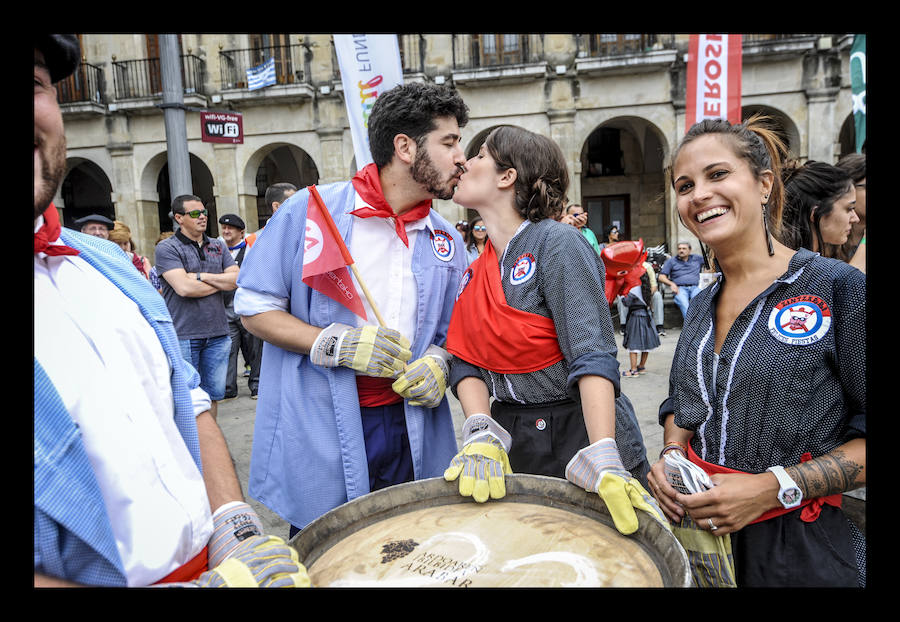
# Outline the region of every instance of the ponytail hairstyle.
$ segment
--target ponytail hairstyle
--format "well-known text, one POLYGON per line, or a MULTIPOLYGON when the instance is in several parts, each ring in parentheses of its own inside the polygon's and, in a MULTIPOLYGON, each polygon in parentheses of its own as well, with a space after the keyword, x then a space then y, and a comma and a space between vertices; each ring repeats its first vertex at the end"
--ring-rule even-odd
POLYGON ((849 173, 835 166, 816 161, 809 161, 803 164, 792 162, 786 165, 783 172, 783 179, 785 190, 785 204, 783 217, 782 242, 792 249, 804 248, 812 250, 814 246, 813 241, 817 243, 816 251, 825 256, 834 256, 834 246, 824 242, 820 230, 820 220, 831 212, 835 201, 847 193, 853 187, 853 181, 849 173))
POLYGON ((766 229, 769 254, 774 253, 771 244, 770 231, 779 241, 784 205, 784 189, 781 179, 781 168, 787 156, 787 145, 775 130, 771 117, 755 114, 742 123, 732 124, 724 119, 704 119, 691 127, 671 156, 667 170, 670 184, 674 187, 673 167, 679 153, 684 146, 700 137, 712 134, 722 136, 732 147, 736 155, 746 161, 754 177, 758 180, 764 171, 768 170, 773 173, 773 184, 767 201, 763 206, 763 225, 766 229))
POLYGON ((515 208, 527 220, 536 222, 549 218, 555 219, 562 214, 568 201, 566 194, 569 182, 568 170, 562 150, 554 141, 546 137, 515 126, 501 126, 490 132, 484 144, 496 164, 498 173, 511 168, 516 169, 515 194, 515 208))

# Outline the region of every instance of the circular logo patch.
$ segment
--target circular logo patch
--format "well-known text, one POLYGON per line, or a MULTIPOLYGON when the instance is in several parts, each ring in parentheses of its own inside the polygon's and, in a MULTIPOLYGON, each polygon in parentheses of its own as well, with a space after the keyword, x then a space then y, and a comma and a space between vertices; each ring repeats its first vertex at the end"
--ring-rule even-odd
POLYGON ((459 285, 456 297, 457 300, 464 290, 469 283, 473 275, 472 269, 468 268, 462 277, 459 285))
POLYGON ((440 230, 435 230, 431 237, 431 241, 434 253, 437 258, 446 262, 452 259, 455 253, 455 249, 452 238, 447 232, 440 230))
POLYGON ((536 265, 535 258, 529 253, 525 253, 516 259, 511 270, 509 279, 511 284, 515 285, 519 285, 529 280, 535 274, 536 265))
POLYGON ((313 220, 307 219, 306 224, 305 249, 304 248, 303 266, 313 262, 318 258, 322 251, 324 238, 321 229, 313 220))
POLYGON ((827 304, 818 296, 808 295, 802 295, 784 300, 777 304, 771 311, 768 323, 769 332, 775 339, 790 345, 809 345, 815 343, 827 333, 831 324, 831 311, 827 304))
POLYGON ((543 430, 545 429, 547 425, 545 420, 541 418, 542 419, 537 419, 535 423, 535 427, 539 430, 543 430))

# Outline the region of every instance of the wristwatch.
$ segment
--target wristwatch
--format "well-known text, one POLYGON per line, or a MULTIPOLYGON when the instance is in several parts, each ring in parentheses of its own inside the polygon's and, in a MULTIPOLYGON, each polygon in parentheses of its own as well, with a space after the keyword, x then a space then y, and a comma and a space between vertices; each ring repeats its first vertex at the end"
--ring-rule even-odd
POLYGON ((780 485, 780 490, 778 491, 777 498, 784 508, 789 509, 799 506, 803 498, 802 492, 792 478, 788 475, 783 467, 779 466, 774 466, 767 469, 775 475, 780 485))

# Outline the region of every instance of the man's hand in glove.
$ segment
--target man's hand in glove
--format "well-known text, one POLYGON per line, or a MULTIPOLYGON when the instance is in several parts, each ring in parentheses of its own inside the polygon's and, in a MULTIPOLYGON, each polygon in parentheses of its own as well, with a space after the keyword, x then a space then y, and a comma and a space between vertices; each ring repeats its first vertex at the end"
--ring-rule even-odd
POLYGON ((215 568, 231 555, 244 540, 250 537, 263 534, 262 523, 255 511, 246 502, 231 502, 219 507, 213 515, 213 533, 208 543, 209 557, 209 568, 215 568))
POLYGON ((189 582, 186 586, 207 587, 310 587, 310 582, 306 569, 300 562, 296 550, 279 537, 258 535, 249 537, 239 544, 230 557, 214 568, 204 573, 194 581, 189 582))
POLYGON ((344 366, 355 370, 367 376, 395 378, 402 372, 411 355, 409 340, 396 330, 368 325, 356 328, 343 324, 333 323, 324 329, 316 339, 310 352, 310 359, 315 364, 326 367, 344 366))
POLYGON ((581 450, 571 459, 566 468, 566 479, 589 492, 597 492, 605 503, 619 532, 628 535, 637 531, 639 525, 635 508, 645 511, 668 528, 669 526, 655 500, 631 474, 624 468, 614 438, 604 438, 581 450))
POLYGON ((435 345, 430 345, 422 357, 408 364, 392 386, 393 391, 410 401, 409 404, 415 406, 424 406, 428 408, 436 408, 441 402, 445 393, 449 376, 449 354, 443 349, 435 345))
POLYGON ((508 432, 490 417, 483 414, 475 414, 466 419, 462 431, 464 448, 452 460, 444 475, 446 481, 459 480, 459 491, 462 496, 471 496, 477 502, 482 503, 491 498, 498 499, 505 496, 505 475, 512 473, 507 453, 511 445, 511 438, 508 432))

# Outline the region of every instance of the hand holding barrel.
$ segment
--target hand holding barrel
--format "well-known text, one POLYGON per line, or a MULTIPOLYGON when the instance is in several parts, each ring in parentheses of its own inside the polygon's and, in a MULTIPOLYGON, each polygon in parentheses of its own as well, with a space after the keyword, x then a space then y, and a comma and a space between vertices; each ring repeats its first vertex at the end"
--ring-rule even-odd
POLYGON ((668 523, 653 498, 622 464, 615 440, 611 438, 604 438, 579 451, 566 466, 566 477, 570 482, 583 488, 587 491, 598 493, 605 503, 619 532, 627 536, 637 531, 639 524, 635 508, 646 512, 668 528, 668 523))
POLYGON ((508 432, 488 415, 476 414, 467 418, 463 426, 463 449, 452 460, 444 475, 446 481, 459 480, 459 491, 462 496, 470 496, 477 502, 482 503, 491 498, 498 499, 506 496, 505 475, 512 473, 507 453, 511 443, 511 438, 508 432))

